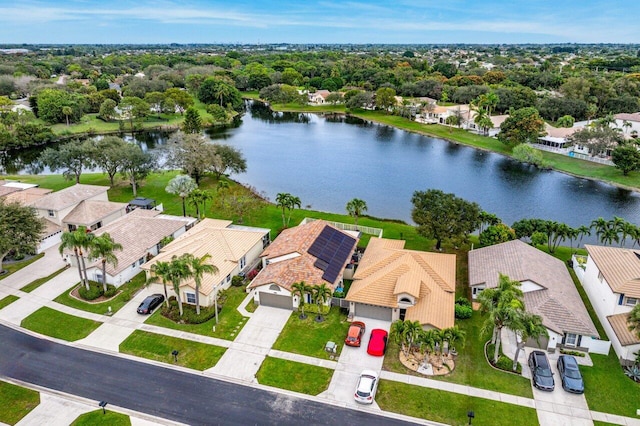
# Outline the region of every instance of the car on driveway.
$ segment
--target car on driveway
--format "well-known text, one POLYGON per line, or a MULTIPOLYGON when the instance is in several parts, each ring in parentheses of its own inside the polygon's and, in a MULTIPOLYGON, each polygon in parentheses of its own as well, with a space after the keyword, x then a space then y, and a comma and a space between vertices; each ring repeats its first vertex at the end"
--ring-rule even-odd
POLYGON ((155 308, 156 308, 163 302, 165 298, 162 294, 152 294, 154 295, 147 296, 140 304, 137 309, 138 314, 151 314, 155 308))
POLYGON ((574 356, 566 355, 562 355, 558 357, 557 366, 562 383, 563 389, 568 392, 580 394, 584 393, 584 383, 576 360, 574 356))
POLYGON ((369 370, 365 370, 361 373, 356 390, 354 396, 355 401, 359 403, 366 404, 372 404, 374 399, 377 388, 378 382, 378 375, 375 371, 369 370))
POLYGON ((374 329, 371 331, 369 343, 367 349, 367 354, 374 356, 382 356, 385 354, 388 335, 387 331, 383 329, 374 329))
POLYGON ((544 391, 554 391, 554 383, 553 374, 547 357, 545 353, 541 351, 532 351, 528 359, 528 364, 532 374, 533 385, 537 388, 544 391))
POLYGON ((361 345, 361 339, 364 334, 365 330, 365 323, 358 321, 353 321, 350 325, 347 336, 345 339, 345 344, 349 346, 360 347, 361 345))

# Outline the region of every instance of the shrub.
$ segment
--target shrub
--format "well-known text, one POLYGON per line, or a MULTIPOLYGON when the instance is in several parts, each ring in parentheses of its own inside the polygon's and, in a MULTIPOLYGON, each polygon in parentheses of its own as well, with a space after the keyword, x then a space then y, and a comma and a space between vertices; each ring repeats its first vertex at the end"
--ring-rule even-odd
POLYGON ((84 285, 80 285, 78 292, 82 299, 90 301, 98 298, 104 295, 106 297, 110 297, 114 296, 118 292, 115 286, 107 283, 107 291, 105 294, 103 291, 103 284, 93 281, 89 281, 89 289, 88 291, 84 285))
POLYGON ((512 371, 513 361, 507 357, 503 355, 499 355, 498 361, 495 366, 501 370, 512 371))
POLYGON ((258 273, 259 271, 257 269, 253 269, 247 274, 247 278, 250 280, 253 280, 258 273))
POLYGON ((455 300, 455 304, 458 305, 471 307, 472 305, 470 301, 465 297, 460 297, 455 300))
POLYGON ((231 285, 235 287, 240 287, 242 286, 244 282, 244 278, 238 275, 234 276, 233 275, 231 285))
MULTIPOLYGON (((209 320, 215 316, 215 307, 200 307, 200 315, 197 315, 195 306, 183 303, 183 314, 181 317, 180 315, 178 303, 175 296, 169 297, 169 308, 164 303, 161 312, 161 314, 165 317, 177 323, 194 324, 200 324, 209 320)), ((218 306, 218 312, 222 309, 221 303, 218 306)))
POLYGON ((455 318, 460 319, 467 319, 472 317, 473 311, 471 307, 469 306, 462 305, 456 304, 455 307, 455 318))
POLYGON ((343 298, 345 297, 345 293, 342 291, 335 291, 332 297, 337 298, 343 298))

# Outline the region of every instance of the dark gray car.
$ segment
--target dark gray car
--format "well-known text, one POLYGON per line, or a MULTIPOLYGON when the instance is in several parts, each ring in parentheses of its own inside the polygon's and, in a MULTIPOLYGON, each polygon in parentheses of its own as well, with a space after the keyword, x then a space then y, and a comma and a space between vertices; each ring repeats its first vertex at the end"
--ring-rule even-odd
POLYGON ((561 355, 558 360, 557 367, 561 378, 563 389, 569 392, 580 394, 584 393, 584 383, 576 360, 574 356, 566 355, 561 355))
POLYGON ((553 391, 555 386, 552 372, 547 358, 545 353, 541 351, 532 351, 528 360, 528 364, 531 370, 532 374, 533 385, 540 390, 549 391, 553 391))
POLYGON ((151 314, 155 308, 159 306, 163 302, 165 298, 162 294, 152 294, 154 295, 147 296, 139 306, 137 310, 138 314, 151 314))

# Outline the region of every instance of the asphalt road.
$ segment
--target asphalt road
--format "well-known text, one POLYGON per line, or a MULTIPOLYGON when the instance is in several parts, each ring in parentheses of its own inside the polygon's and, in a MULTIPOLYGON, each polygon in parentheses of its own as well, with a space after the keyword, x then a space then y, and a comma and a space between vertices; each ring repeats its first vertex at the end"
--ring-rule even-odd
POLYGON ((0 324, 0 375, 44 387, 95 400, 97 410, 97 402, 103 400, 115 405, 162 418, 194 425, 366 425, 405 425, 409 423, 360 411, 351 410, 205 377, 72 347, 37 338, 4 326, 0 324))

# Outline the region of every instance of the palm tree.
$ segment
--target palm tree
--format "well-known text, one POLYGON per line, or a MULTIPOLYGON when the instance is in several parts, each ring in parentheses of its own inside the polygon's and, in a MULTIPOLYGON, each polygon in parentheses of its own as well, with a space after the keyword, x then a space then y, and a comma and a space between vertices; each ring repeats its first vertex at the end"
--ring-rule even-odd
POLYGON ((423 330, 421 325, 419 321, 413 321, 405 320, 404 336, 404 340, 406 343, 406 351, 405 355, 409 355, 411 351, 413 345, 418 339, 420 334, 423 330))
POLYGON ((429 355, 435 348, 437 342, 439 342, 440 336, 438 330, 434 329, 430 329, 420 333, 419 340, 420 348, 422 352, 423 345, 429 355))
POLYGON ((621 224, 619 229, 621 234, 621 239, 620 244, 622 248, 625 245, 627 237, 631 237, 633 240, 637 233, 638 227, 637 227, 632 223, 625 221, 621 224))
POLYGON ((311 288, 303 281, 293 283, 292 288, 292 293, 294 296, 297 295, 299 296, 299 303, 298 305, 301 310, 300 319, 306 319, 307 317, 304 311, 305 299, 304 301, 305 295, 311 288))
POLYGON ((114 241, 110 235, 106 232, 101 235, 93 238, 89 247, 89 257, 96 259, 100 259, 102 266, 102 281, 104 294, 107 292, 106 273, 106 268, 107 262, 115 267, 118 263, 117 257, 114 253, 115 251, 123 249, 122 245, 114 241))
POLYGON ((165 301, 168 308, 169 304, 167 289, 167 283, 171 281, 171 272, 172 274, 171 265, 169 262, 158 261, 151 266, 150 270, 153 275, 147 282, 147 284, 153 283, 158 281, 158 279, 162 282, 164 289, 165 301))
MULTIPOLYGON (((201 257, 197 257, 187 253, 184 257, 189 267, 195 283, 196 314, 200 315, 199 293, 202 280, 204 274, 214 274, 218 272, 218 269, 215 265, 205 262, 212 257, 210 254, 206 254, 201 257)), ((216 320, 216 325, 218 322, 217 297, 217 291, 214 296, 216 320)))
POLYGON ((301 201, 299 197, 295 196, 292 195, 289 200, 288 210, 287 227, 289 226, 293 209, 295 209, 295 207, 301 208, 301 201))
POLYGON ((66 119, 66 125, 69 126, 69 116, 73 114, 73 110, 71 107, 67 106, 63 106, 62 108, 62 112, 66 119))
POLYGON ((466 332, 460 328, 457 325, 443 330, 443 335, 445 339, 448 343, 449 350, 452 350, 454 347, 454 343, 459 342, 464 346, 464 342, 466 337, 466 332))
POLYGON ((483 327, 482 331, 487 332, 491 327, 493 331, 492 338, 492 343, 495 343, 494 364, 498 359, 501 340, 501 330, 505 327, 510 327, 524 310, 523 293, 520 288, 521 284, 519 281, 511 280, 505 275, 500 274, 498 286, 494 288, 483 290, 477 298, 480 303, 483 311, 490 314, 483 327))
POLYGON ((521 350, 524 350, 525 343, 528 339, 532 338, 539 342, 540 337, 548 336, 547 328, 543 325, 541 316, 533 314, 524 311, 510 327, 515 332, 516 337, 520 336, 520 340, 517 344, 516 352, 514 357, 512 370, 516 371, 518 362, 518 358, 521 350))
POLYGON ((185 280, 193 276, 190 267, 188 259, 185 255, 178 257, 174 255, 172 258, 170 265, 170 271, 169 275, 178 303, 180 316, 183 316, 183 308, 180 293, 180 284, 185 280))
POLYGON ((585 235, 591 236, 591 228, 588 227, 584 225, 581 225, 581 226, 577 228, 577 230, 579 234, 579 239, 577 247, 578 246, 579 247, 582 240, 585 235))
POLYGON ((185 200, 189 195, 192 192, 197 189, 197 185, 191 177, 187 175, 178 175, 171 179, 165 189, 165 191, 171 194, 177 195, 181 198, 182 202, 182 206, 183 216, 186 216, 186 209, 185 200))
POLYGON ((391 325, 390 331, 390 335, 393 339, 396 344, 401 345, 401 349, 404 350, 404 341, 403 337, 405 332, 405 322, 401 320, 395 320, 391 325))
POLYGON ((319 322, 323 321, 324 319, 321 312, 321 306, 331 297, 332 293, 331 289, 324 283, 320 285, 312 286, 313 298, 317 306, 318 310, 316 318, 316 321, 319 322))
POLYGON ((347 203, 346 208, 347 211, 350 216, 354 217, 354 221, 357 228, 358 220, 359 216, 364 212, 368 210, 368 207, 366 201, 356 198, 355 198, 347 203))
POLYGON ((635 332, 638 339, 640 339, 640 304, 636 304, 629 314, 627 321, 629 331, 635 332))
POLYGON ((601 239, 601 235, 605 232, 608 227, 608 223, 604 218, 600 217, 598 218, 593 220, 590 225, 590 229, 593 229, 600 240, 601 239))
POLYGON ((75 257, 79 275, 80 282, 84 284, 89 291, 88 282, 89 281, 85 281, 79 255, 81 249, 79 241, 77 239, 77 234, 74 232, 64 232, 61 236, 61 243, 59 247, 59 251, 61 256, 65 250, 69 249, 73 251, 75 257))
POLYGON ((288 207, 289 203, 289 199, 292 195, 288 193, 278 193, 276 196, 276 206, 282 209, 282 215, 283 227, 286 227, 285 211, 288 207))

